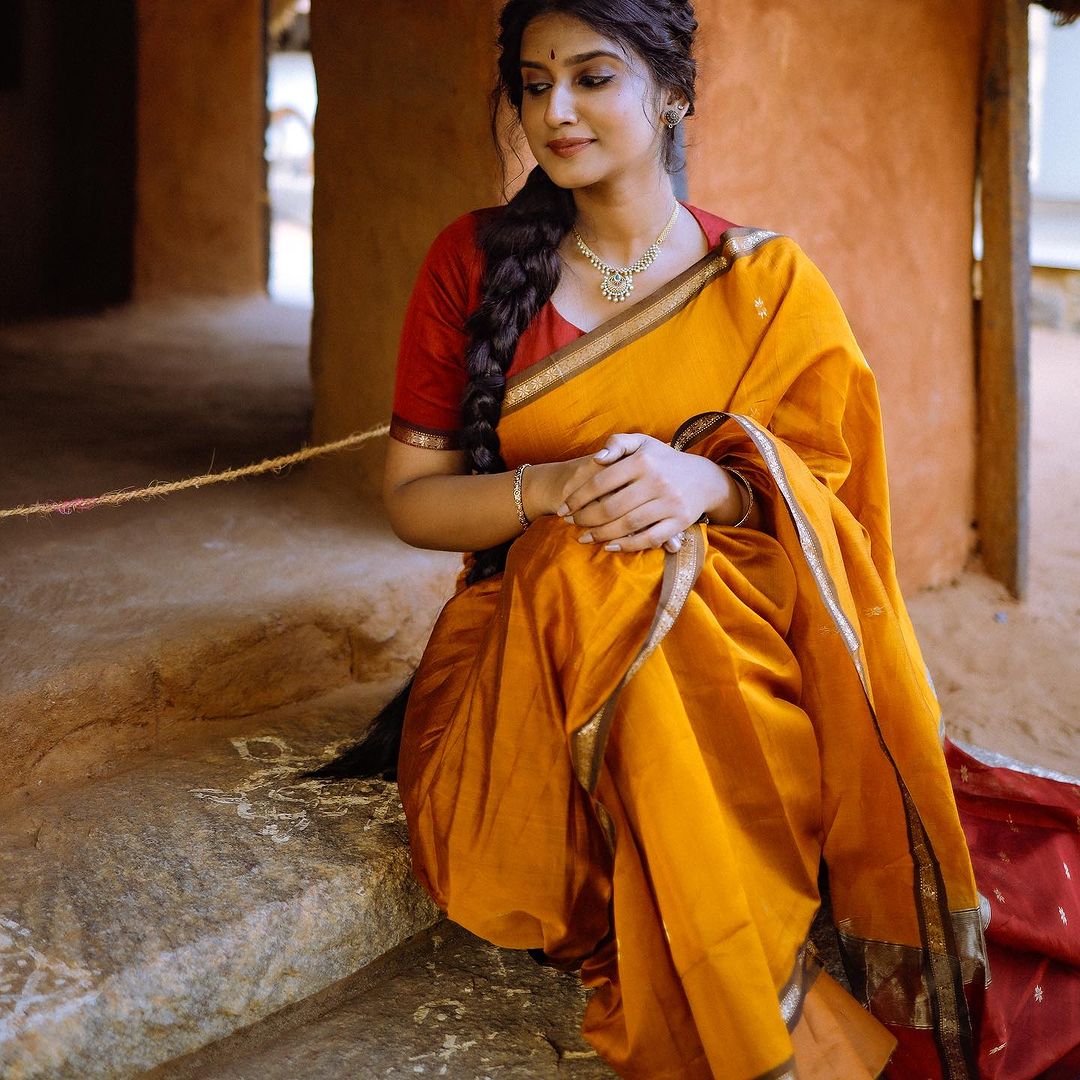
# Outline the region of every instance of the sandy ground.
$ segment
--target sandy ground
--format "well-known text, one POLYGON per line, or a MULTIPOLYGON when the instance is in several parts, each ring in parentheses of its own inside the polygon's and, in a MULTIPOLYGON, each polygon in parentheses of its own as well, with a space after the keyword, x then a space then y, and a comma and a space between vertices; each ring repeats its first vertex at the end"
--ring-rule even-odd
POLYGON ((1029 589, 1022 602, 980 573, 977 564, 947 585, 910 596, 909 607, 944 709, 948 735, 1053 770, 1080 776, 1080 450, 1080 425, 1076 413, 1080 395, 1080 335, 1037 329, 1033 332, 1029 589))

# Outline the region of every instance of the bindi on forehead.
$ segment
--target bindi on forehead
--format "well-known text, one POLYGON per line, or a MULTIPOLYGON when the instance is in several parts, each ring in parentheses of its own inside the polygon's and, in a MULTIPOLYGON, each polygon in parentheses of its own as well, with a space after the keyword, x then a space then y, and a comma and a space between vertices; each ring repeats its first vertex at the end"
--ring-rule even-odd
POLYGON ((551 49, 550 54, 550 59, 554 61, 556 58, 556 54, 554 49, 551 49))

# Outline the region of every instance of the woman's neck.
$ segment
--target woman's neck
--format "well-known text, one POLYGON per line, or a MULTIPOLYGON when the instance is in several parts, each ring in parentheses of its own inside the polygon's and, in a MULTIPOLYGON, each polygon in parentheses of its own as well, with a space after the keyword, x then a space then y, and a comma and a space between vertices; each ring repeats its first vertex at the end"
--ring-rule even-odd
POLYGON ((614 265, 627 265, 637 259, 653 243, 670 218, 675 200, 670 178, 666 173, 652 185, 625 185, 615 190, 596 186, 575 191, 574 196, 577 207, 577 230, 597 254, 614 265))

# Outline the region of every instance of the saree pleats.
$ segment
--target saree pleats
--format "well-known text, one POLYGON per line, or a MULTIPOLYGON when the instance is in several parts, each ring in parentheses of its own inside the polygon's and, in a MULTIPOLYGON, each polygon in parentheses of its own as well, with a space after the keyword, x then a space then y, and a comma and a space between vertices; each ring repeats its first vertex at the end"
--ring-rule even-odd
POLYGON ((512 380, 499 431, 506 463, 566 458, 594 450, 614 431, 641 431, 744 471, 761 499, 767 522, 762 530, 695 526, 679 552, 611 553, 577 542, 577 531, 555 517, 538 520, 512 545, 504 574, 458 591, 439 618, 413 686, 398 769, 416 873, 449 917, 503 947, 539 948, 591 988, 584 1033, 621 1077, 650 1078, 874 1077, 898 1039, 930 1044, 936 1060, 919 1076, 972 1077, 970 996, 986 981, 978 899, 938 740, 938 712, 892 570, 885 474, 874 381, 826 284, 793 243, 760 230, 730 230, 722 247, 639 305, 512 380), (806 942, 816 912, 821 859, 828 865, 834 915, 857 999, 820 973, 806 942))

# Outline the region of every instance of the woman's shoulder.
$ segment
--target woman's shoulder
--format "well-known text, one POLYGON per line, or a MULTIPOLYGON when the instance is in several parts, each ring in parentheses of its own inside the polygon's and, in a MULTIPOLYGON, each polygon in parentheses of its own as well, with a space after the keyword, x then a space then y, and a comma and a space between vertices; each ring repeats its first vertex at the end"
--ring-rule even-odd
POLYGON ((752 224, 741 224, 725 216, 684 201, 683 204, 699 223, 714 249, 723 245, 730 248, 732 254, 748 253, 763 248, 766 244, 771 245, 775 254, 784 253, 788 258, 807 257, 796 241, 789 235, 764 226, 752 224))
POLYGON ((696 220, 705 234, 710 246, 715 248, 724 240, 724 234, 731 230, 741 228, 733 221, 716 213, 682 200, 683 205, 696 220))
POLYGON ((491 216, 499 212, 500 207, 485 207, 462 214, 441 228, 429 245, 420 277, 431 282, 446 299, 451 297, 464 306, 474 305, 483 267, 477 239, 479 229, 491 216))
POLYGON ((720 214, 684 201, 683 205, 695 218, 705 233, 712 250, 720 252, 732 263, 738 261, 770 274, 784 276, 795 273, 801 265, 813 265, 803 249, 791 236, 764 226, 738 223, 720 214))
POLYGON ((764 225, 754 224, 739 225, 717 214, 687 205, 706 231, 714 249, 723 249, 722 253, 733 263, 737 261, 748 268, 753 267, 764 273, 785 272, 796 275, 800 270, 821 273, 801 244, 790 234, 764 225))
POLYGON ((432 250, 462 258, 473 258, 478 252, 477 236, 481 227, 504 210, 503 206, 490 206, 472 210, 462 214, 445 225, 437 234, 431 246, 432 250))

